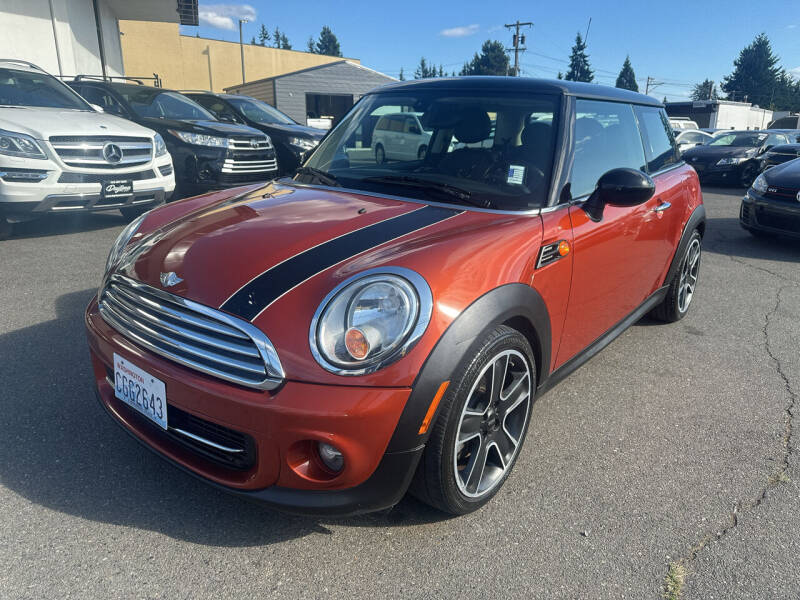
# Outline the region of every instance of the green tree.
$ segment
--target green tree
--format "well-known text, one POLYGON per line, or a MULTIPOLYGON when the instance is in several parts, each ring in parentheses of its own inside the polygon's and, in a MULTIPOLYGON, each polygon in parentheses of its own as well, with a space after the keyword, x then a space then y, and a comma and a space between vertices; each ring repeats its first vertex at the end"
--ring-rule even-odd
POLYGON ((464 64, 460 75, 508 75, 509 71, 509 59, 503 44, 497 41, 488 40, 483 43, 480 53, 476 53, 471 61, 464 64))
POLYGON ((435 67, 429 67, 425 57, 421 57, 419 64, 414 73, 414 78, 419 79, 435 77, 436 73, 435 67))
POLYGON ((563 72, 559 71, 558 71, 557 75, 557 79, 562 80, 564 79, 564 75, 563 72))
MULTIPOLYGON (((271 40, 270 35, 265 25, 261 23, 260 29, 258 35, 258 43, 262 46, 266 46, 267 42, 271 40)), ((277 32, 277 27, 276 30, 277 32)))
POLYGON ((280 46, 281 49, 291 50, 292 46, 287 36, 283 33, 281 33, 281 37, 280 46))
POLYGON ((615 87, 632 91, 639 92, 638 85, 636 81, 635 74, 628 55, 625 60, 616 81, 615 87))
POLYGON ((734 62, 734 70, 730 75, 724 78, 721 86, 722 90, 728 94, 728 99, 735 99, 742 100, 746 96, 748 101, 763 107, 769 106, 774 98, 775 92, 779 82, 779 77, 782 71, 778 65, 779 59, 773 54, 769 40, 765 33, 760 33, 753 42, 740 51, 738 58, 734 62))
POLYGON ((438 70, 438 77, 445 77, 445 73, 443 69, 443 65, 440 64, 438 70))
POLYGON ((693 101, 710 100, 716 100, 718 97, 716 87, 711 79, 705 79, 704 81, 693 86, 690 97, 693 101))
POLYGON ((340 45, 336 36, 328 26, 323 26, 316 45, 316 53, 329 56, 342 57, 340 45))
POLYGON ((576 36, 576 40, 571 52, 569 69, 564 78, 569 81, 592 82, 594 78, 593 72, 590 66, 588 56, 586 53, 586 45, 579 31, 576 36))
POLYGON ((309 53, 316 53, 315 41, 313 37, 314 36, 310 36, 307 42, 307 50, 305 50, 309 53))
POLYGON ((401 67, 398 79, 401 81, 405 81, 405 77, 403 67, 401 67))
POLYGON ((256 45, 256 41, 255 37, 252 37, 250 43, 252 45, 256 45))

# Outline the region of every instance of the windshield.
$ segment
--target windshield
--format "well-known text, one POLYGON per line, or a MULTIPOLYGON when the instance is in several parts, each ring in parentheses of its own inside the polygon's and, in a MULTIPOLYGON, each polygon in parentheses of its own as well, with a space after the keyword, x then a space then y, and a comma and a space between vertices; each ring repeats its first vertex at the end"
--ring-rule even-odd
POLYGON ((746 147, 759 147, 766 139, 768 134, 762 133, 738 132, 719 135, 708 144, 711 146, 723 146, 746 147))
POLYGON ((188 120, 217 120, 214 116, 204 108, 192 100, 176 92, 164 91, 154 88, 134 86, 114 87, 125 99, 139 117, 151 117, 165 119, 188 120))
POLYGON ((367 95, 323 141, 306 163, 306 172, 294 176, 299 182, 322 183, 319 176, 315 182, 312 170, 331 176, 344 187, 434 201, 466 204, 509 210, 526 210, 546 205, 553 160, 559 99, 557 95, 419 89, 405 92, 389 92, 367 95))
POLYGON ((294 120, 289 117, 270 105, 258 100, 246 98, 236 98, 228 97, 227 100, 236 108, 250 120, 258 123, 267 124, 275 123, 282 124, 297 124, 294 120))
POLYGON ((91 110, 88 104, 68 88, 53 77, 45 73, 26 71, 4 68, 0 68, 0 105, 12 106, 45 107, 62 109, 91 110))

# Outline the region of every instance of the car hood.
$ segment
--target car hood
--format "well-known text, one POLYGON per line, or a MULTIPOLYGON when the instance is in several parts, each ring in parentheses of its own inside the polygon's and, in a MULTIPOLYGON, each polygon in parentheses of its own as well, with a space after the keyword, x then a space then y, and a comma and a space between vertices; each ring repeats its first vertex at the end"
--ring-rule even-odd
POLYGON ((126 119, 102 113, 88 111, 34 107, 16 107, 12 108, 0 108, 0 129, 23 133, 43 141, 53 136, 68 135, 124 135, 152 137, 153 131, 126 119))
POLYGON ((786 188, 794 190, 800 190, 800 159, 795 159, 768 169, 763 173, 768 185, 782 188, 786 188))
POLYGON ((688 150, 683 155, 684 160, 692 164, 690 159, 697 158, 700 160, 706 160, 719 159, 727 157, 737 157, 756 156, 757 152, 757 148, 722 146, 699 146, 688 150))
POLYGON ((157 129, 173 129, 185 132, 213 135, 222 135, 226 136, 235 135, 251 136, 256 135, 261 135, 260 131, 247 126, 217 121, 205 120, 181 120, 146 117, 141 119, 142 123, 157 129))
POLYGON ((183 280, 167 291, 213 307, 218 307, 247 320, 253 320, 274 301, 307 279, 333 266, 374 248, 401 238, 408 240, 437 224, 463 214, 458 208, 448 208, 354 194, 276 184, 211 204, 171 222, 145 235, 119 269, 128 276, 156 287, 163 287, 160 282, 160 273, 174 272, 183 280))
POLYGON ((316 140, 320 140, 326 133, 326 131, 297 124, 268 123, 270 124, 263 124, 264 129, 269 132, 277 132, 282 133, 288 136, 292 135, 310 137, 316 140))

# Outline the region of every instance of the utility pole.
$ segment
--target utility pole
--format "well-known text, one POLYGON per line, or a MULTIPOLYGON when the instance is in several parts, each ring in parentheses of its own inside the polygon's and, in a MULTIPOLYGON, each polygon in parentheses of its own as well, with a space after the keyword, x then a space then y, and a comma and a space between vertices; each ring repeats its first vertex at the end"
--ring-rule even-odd
POLYGON ((709 100, 713 100, 714 82, 715 81, 711 81, 711 83, 709 87, 709 93, 708 98, 709 100))
POLYGON ((663 85, 663 82, 658 82, 655 78, 648 76, 647 78, 646 85, 646 89, 645 94, 647 95, 651 89, 651 88, 654 89, 659 86, 663 85))
POLYGON ((520 50, 525 51, 524 47, 520 49, 520 46, 525 44, 525 35, 520 35, 520 27, 533 26, 533 22, 521 22, 517 20, 514 24, 505 24, 504 27, 509 29, 514 28, 515 32, 512 38, 513 44, 513 48, 507 48, 508 51, 514 49, 514 76, 518 77, 520 72, 519 65, 519 54, 520 50))
POLYGON ((240 52, 241 58, 242 80, 243 85, 246 81, 245 74, 245 67, 243 46, 242 25, 250 20, 246 18, 238 20, 240 37, 240 52))

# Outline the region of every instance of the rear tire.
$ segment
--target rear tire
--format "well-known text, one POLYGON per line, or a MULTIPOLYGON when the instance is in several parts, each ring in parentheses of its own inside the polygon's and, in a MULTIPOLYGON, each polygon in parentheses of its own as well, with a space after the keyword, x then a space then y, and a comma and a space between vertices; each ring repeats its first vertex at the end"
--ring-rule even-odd
POLYGON ((385 151, 382 145, 378 144, 375 149, 375 159, 377 164, 384 164, 386 161, 385 151))
POLYGON ((13 232, 13 225, 7 218, 0 214, 0 240, 4 240, 8 239, 12 236, 13 232))
POLYGON ((669 283, 667 294, 662 303, 649 313, 652 317, 665 322, 674 322, 683 318, 688 312, 695 292, 698 279, 701 256, 701 246, 702 240, 699 230, 694 230, 680 260, 679 266, 669 283))
POLYGON ((128 221, 132 221, 148 211, 153 207, 151 205, 146 207, 123 207, 119 209, 122 214, 128 221))
POLYGON ((476 352, 463 358, 452 375, 451 382, 442 400, 441 408, 409 492, 424 502, 444 512, 460 515, 475 511, 489 501, 503 485, 518 458, 529 424, 536 382, 535 362, 529 342, 521 333, 502 324, 486 334, 478 343, 476 352))

